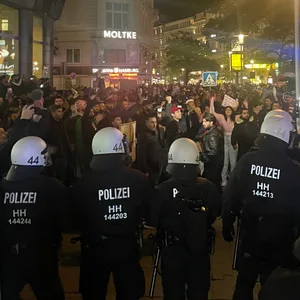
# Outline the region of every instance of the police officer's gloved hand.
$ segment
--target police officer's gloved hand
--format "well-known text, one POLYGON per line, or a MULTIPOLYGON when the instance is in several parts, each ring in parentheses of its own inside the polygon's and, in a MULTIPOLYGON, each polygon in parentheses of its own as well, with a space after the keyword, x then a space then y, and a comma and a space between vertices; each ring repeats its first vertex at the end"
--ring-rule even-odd
POLYGON ((230 226, 223 226, 222 232, 223 238, 226 242, 232 242, 234 238, 235 234, 235 232, 233 224, 230 226))

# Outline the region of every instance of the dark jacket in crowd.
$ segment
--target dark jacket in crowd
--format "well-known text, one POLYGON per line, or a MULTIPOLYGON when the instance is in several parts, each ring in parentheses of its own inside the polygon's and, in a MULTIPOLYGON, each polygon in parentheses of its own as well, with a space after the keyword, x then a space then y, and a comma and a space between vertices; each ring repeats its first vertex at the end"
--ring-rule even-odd
POLYGON ((136 121, 136 134, 137 136, 142 132, 146 130, 147 128, 145 124, 146 120, 147 119, 149 114, 145 111, 141 111, 141 112, 135 115, 134 118, 136 121))
POLYGON ((71 160, 71 149, 66 130, 62 121, 61 122, 54 120, 50 115, 50 123, 49 130, 47 134, 48 136, 48 146, 52 147, 51 155, 52 165, 46 168, 47 170, 47 174, 58 179, 63 181, 68 179, 68 172, 71 160))
POLYGON ((167 124, 166 129, 166 134, 167 146, 170 147, 174 141, 182 137, 183 137, 183 135, 181 131, 180 123, 177 121, 173 119, 172 121, 167 124))
POLYGON ((185 115, 185 116, 187 127, 187 131, 185 135, 186 137, 191 139, 194 140, 201 126, 201 124, 199 121, 197 114, 195 112, 191 112, 185 115))
POLYGON ((138 137, 139 145, 137 148, 137 156, 138 168, 141 172, 149 174, 150 180, 156 182, 158 181, 163 168, 167 162, 167 149, 163 149, 160 144, 157 131, 153 131, 148 129, 140 133, 138 137))
POLYGON ((204 165, 204 171, 203 176, 212 182, 221 190, 221 173, 223 168, 224 160, 224 140, 222 132, 215 126, 211 127, 203 136, 203 145, 204 151, 200 154, 200 158, 204 165))
POLYGON ((214 164, 216 165, 223 164, 224 158, 224 141, 222 132, 215 126, 214 126, 208 130, 203 136, 203 140, 204 152, 201 153, 201 161, 205 163, 210 165, 214 164))
POLYGON ((259 112, 258 117, 258 119, 260 126, 263 122, 265 117, 271 110, 270 108, 269 110, 265 107, 259 112))
POLYGON ((255 122, 253 117, 252 117, 248 120, 241 120, 241 119, 237 122, 235 124, 232 134, 231 138, 231 142, 232 146, 234 146, 238 145, 238 161, 241 157, 241 156, 248 152, 253 145, 257 137, 259 132, 259 128, 257 126, 257 122, 255 122))
POLYGON ((82 139, 85 150, 85 160, 86 166, 89 166, 89 164, 92 158, 92 142, 93 138, 97 131, 97 127, 93 124, 94 118, 89 116, 91 110, 95 104, 93 101, 88 102, 88 103, 86 108, 84 114, 81 119, 82 133, 82 139))

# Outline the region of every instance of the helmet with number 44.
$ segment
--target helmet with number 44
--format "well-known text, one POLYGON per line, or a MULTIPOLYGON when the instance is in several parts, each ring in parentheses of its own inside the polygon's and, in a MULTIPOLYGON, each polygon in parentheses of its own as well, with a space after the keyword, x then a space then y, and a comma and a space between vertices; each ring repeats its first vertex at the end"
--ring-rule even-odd
POLYGON ((193 140, 186 138, 181 138, 174 141, 171 146, 168 155, 168 163, 171 164, 199 165, 199 151, 197 146, 193 140))
POLYGON ((111 127, 107 127, 107 128, 102 129, 96 133, 93 139, 92 144, 92 149, 93 155, 114 154, 125 154, 125 151, 123 143, 124 136, 122 132, 115 128, 111 127))
POLYGON ((29 136, 21 139, 13 146, 11 153, 11 159, 12 165, 21 166, 37 167, 38 166, 45 166, 47 160, 46 156, 47 152, 47 146, 44 140, 38 137, 33 136, 29 136))

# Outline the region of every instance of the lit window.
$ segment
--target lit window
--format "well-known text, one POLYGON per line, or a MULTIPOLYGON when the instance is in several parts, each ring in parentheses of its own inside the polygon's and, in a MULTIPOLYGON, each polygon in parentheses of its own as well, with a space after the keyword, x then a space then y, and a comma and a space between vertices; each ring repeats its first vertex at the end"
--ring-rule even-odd
POLYGON ((2 22, 1 26, 2 24, 1 29, 3 31, 8 31, 8 20, 7 19, 3 19, 2 22))

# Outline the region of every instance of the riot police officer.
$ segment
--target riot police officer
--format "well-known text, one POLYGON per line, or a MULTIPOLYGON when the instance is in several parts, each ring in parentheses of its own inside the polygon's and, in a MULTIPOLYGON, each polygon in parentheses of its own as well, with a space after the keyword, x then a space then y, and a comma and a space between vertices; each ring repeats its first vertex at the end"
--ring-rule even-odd
POLYGON ((106 299, 107 289, 110 273, 113 273, 116 290, 116 299, 120 300, 125 299, 137 300, 144 295, 145 287, 144 275, 139 263, 139 255, 136 234, 141 217, 146 218, 149 202, 153 195, 154 190, 146 176, 138 171, 127 168, 124 164, 125 156, 123 141, 123 134, 115 128, 108 127, 98 131, 94 137, 92 143, 93 158, 90 165, 92 171, 74 186, 74 198, 76 205, 76 211, 82 238, 82 259, 80 279, 80 291, 84 300, 97 299, 106 299))
POLYGON ((164 296, 164 300, 184 300, 186 295, 188 300, 207 300, 210 286, 210 271, 209 244, 210 234, 213 232, 212 225, 216 219, 220 205, 220 200, 221 196, 218 192, 217 187, 207 180, 203 178, 198 178, 199 170, 199 153, 198 148, 192 140, 185 138, 180 138, 171 145, 168 156, 168 160, 167 171, 172 175, 171 179, 161 184, 157 187, 158 195, 158 201, 153 204, 151 212, 152 222, 165 236, 166 244, 162 252, 162 281, 164 296))
POLYGON ((58 271, 58 251, 60 244, 62 230, 65 226, 66 212, 64 204, 67 194, 67 189, 57 180, 39 175, 46 163, 47 145, 41 138, 30 136, 21 139, 12 147, 11 158, 12 164, 6 177, 1 183, 0 190, 0 266, 2 299, 9 300, 19 300, 21 291, 27 283, 31 286, 35 295, 38 300, 64 299, 64 294, 58 271))
POLYGON ((233 300, 253 300, 253 289, 259 276, 262 287, 270 274, 278 265, 289 266, 294 264, 294 259, 292 255, 292 246, 295 239, 295 231, 298 227, 300 219, 300 204, 299 200, 300 180, 300 165, 292 160, 287 155, 287 150, 290 138, 290 134, 293 129, 292 120, 288 114, 282 111, 278 111, 267 114, 261 128, 260 135, 257 141, 258 151, 245 154, 236 167, 224 192, 223 199, 223 236, 226 241, 231 242, 234 236, 233 224, 236 217, 240 215, 240 234, 237 238, 239 242, 237 261, 238 275, 233 300))

